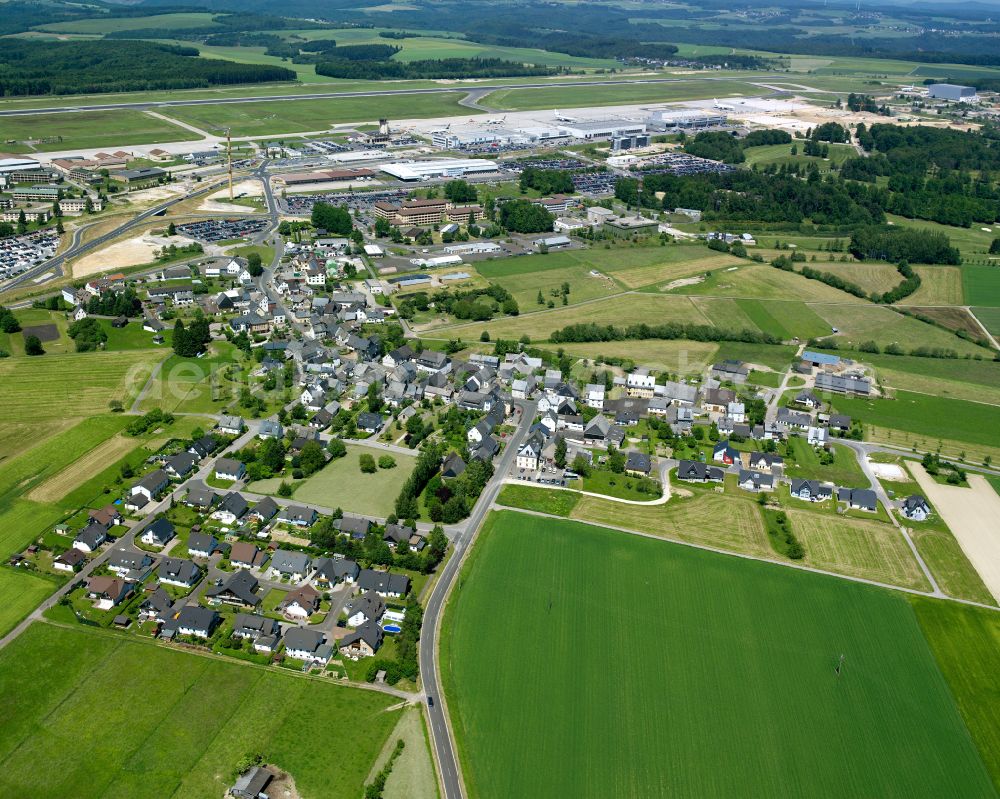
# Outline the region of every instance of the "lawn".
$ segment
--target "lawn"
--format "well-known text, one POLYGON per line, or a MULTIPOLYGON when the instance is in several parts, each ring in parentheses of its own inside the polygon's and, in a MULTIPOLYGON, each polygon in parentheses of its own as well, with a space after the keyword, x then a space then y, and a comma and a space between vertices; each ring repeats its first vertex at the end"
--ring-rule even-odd
POLYGON ((168 116, 215 134, 222 134, 229 128, 234 136, 275 135, 313 131, 323 131, 339 123, 350 122, 377 121, 380 117, 399 118, 424 118, 454 115, 461 111, 466 114, 476 114, 476 110, 460 107, 457 102, 465 95, 461 92, 443 93, 281 101, 175 107, 163 109, 168 116))
POLYGON ((24 570, 4 567, 0 571, 0 636, 4 636, 56 589, 57 583, 45 577, 34 574, 24 570))
MULTIPOLYGON (((395 500, 403 483, 412 472, 416 464, 415 457, 359 445, 347 444, 347 456, 330 461, 323 469, 296 486, 293 496, 296 501, 333 508, 338 507, 347 512, 385 518, 392 514, 395 500), (359 466, 359 456, 364 453, 372 454, 377 461, 382 455, 389 454, 397 461, 394 469, 379 469, 373 474, 361 473, 359 466)), ((272 479, 249 484, 247 490, 252 493, 276 494, 282 480, 272 479)))
POLYGON ((974 741, 993 778, 994 785, 1000 790, 1000 687, 995 677, 1000 671, 1000 613, 962 606, 954 603, 915 597, 910 599, 918 620, 974 741))
POLYGON ((368 771, 400 715, 387 709, 396 698, 208 658, 111 635, 36 624, 0 653, 0 688, 6 719, 0 734, 0 786, 7 795, 43 797, 214 797, 224 795, 237 762, 247 753, 262 752, 267 761, 291 772, 303 797, 359 797, 368 771), (323 746, 303 746, 303 720, 309 718, 323 724, 323 746))
POLYGON ((752 563, 568 522, 504 512, 492 515, 465 569, 442 629, 442 672, 470 796, 688 797, 717 796, 994 797, 996 793, 906 599, 891 592, 766 564, 752 563), (503 613, 497 613, 497 596, 507 597, 503 613), (840 676, 835 671, 840 654, 846 658, 840 676))
POLYGON ((833 482, 839 486, 854 487, 868 487, 868 482, 852 450, 842 444, 830 443, 836 457, 832 464, 822 466, 816 451, 805 438, 798 436, 790 436, 787 443, 789 452, 785 470, 785 474, 790 477, 802 477, 833 482))
POLYGON ((29 151, 24 142, 28 140, 46 139, 34 148, 39 151, 114 147, 122 144, 137 145, 190 140, 194 134, 169 122, 132 109, 108 111, 89 111, 0 117, 0 140, 7 142, 14 139, 16 145, 4 144, 5 150, 29 151))
MULTIPOLYGON (((659 492, 652 494, 640 492, 636 486, 638 479, 625 474, 617 474, 609 470, 599 469, 593 469, 587 477, 583 478, 582 485, 582 490, 617 498, 641 502, 650 502, 660 497, 659 492)), ((655 472, 650 476, 656 480, 655 472)))
POLYGON ((905 431, 926 437, 930 445, 943 438, 1000 448, 1000 428, 997 424, 998 410, 996 406, 963 400, 940 397, 900 390, 896 392, 894 400, 838 397, 832 401, 838 412, 846 414, 868 425, 905 431))
POLYGON ((847 145, 829 144, 829 158, 825 159, 815 156, 807 156, 802 152, 803 144, 800 140, 791 144, 767 145, 746 148, 746 165, 751 168, 755 165, 762 167, 771 164, 781 165, 788 164, 796 164, 804 166, 815 162, 822 173, 830 171, 831 165, 839 165, 849 158, 858 155, 852 146, 847 145), (793 155, 791 151, 793 146, 797 148, 797 154, 793 155))

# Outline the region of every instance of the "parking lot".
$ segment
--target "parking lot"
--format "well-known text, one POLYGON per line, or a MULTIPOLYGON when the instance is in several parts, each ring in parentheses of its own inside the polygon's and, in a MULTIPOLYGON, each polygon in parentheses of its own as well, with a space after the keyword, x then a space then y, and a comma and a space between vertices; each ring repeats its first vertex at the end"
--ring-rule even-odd
POLYGON ((208 220, 180 225, 176 229, 178 233, 203 242, 211 243, 228 240, 245 238, 262 232, 267 226, 267 220, 251 219, 225 219, 223 220, 208 220))
POLYGON ((734 170, 733 166, 717 161, 702 158, 684 153, 670 152, 644 159, 634 170, 633 174, 667 174, 686 175, 702 173, 722 173, 734 170))
POLYGON ((53 231, 41 231, 30 234, 0 239, 0 280, 6 280, 16 277, 28 269, 54 256, 59 244, 60 236, 53 231))
POLYGON ((394 189, 386 190, 357 192, 353 191, 303 195, 290 195, 285 202, 289 213, 299 215, 306 215, 310 214, 314 205, 319 202, 328 203, 334 205, 345 205, 352 211, 356 210, 362 213, 370 213, 375 203, 382 201, 394 203, 399 203, 406 199, 412 189, 394 189))

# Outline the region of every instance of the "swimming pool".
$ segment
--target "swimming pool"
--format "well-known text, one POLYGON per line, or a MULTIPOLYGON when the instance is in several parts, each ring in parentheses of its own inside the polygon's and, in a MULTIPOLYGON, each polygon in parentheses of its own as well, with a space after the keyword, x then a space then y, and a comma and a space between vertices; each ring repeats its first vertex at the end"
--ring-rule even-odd
POLYGON ((396 624, 387 624, 383 626, 383 630, 388 633, 398 633, 401 631, 401 627, 396 624))

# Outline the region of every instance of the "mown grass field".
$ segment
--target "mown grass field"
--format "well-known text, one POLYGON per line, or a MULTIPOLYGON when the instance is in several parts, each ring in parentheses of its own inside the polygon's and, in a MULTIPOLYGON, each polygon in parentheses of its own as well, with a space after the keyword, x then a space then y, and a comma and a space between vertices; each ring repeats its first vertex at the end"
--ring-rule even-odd
POLYGON ((447 337, 457 335, 467 338, 473 335, 478 336, 483 329, 488 330, 493 338, 518 338, 526 333, 534 341, 542 341, 548 338, 552 331, 577 323, 587 323, 623 325, 640 323, 659 324, 672 321, 684 323, 706 324, 710 321, 688 298, 668 295, 629 294, 576 306, 563 307, 558 305, 553 310, 533 313, 523 311, 519 317, 499 317, 487 322, 474 322, 451 325, 434 329, 432 336, 447 337))
POLYGON ((459 582, 442 631, 442 671, 469 793, 473 797, 545 796, 614 797, 722 796, 993 797, 996 793, 907 602, 900 595, 844 581, 663 544, 575 523, 504 512, 492 515, 459 582), (846 657, 840 677, 834 671, 841 653, 846 657), (507 597, 502 614, 497 612, 496 597, 507 597))
POLYGON ((750 264, 737 270, 716 272, 701 284, 678 289, 677 293, 743 298, 797 300, 813 302, 828 302, 860 304, 864 301, 815 280, 809 280, 796 274, 777 269, 768 264, 750 264))
POLYGON ((159 350, 126 352, 101 352, 81 354, 51 354, 38 357, 14 357, 0 360, 0 406, 5 409, 5 421, 36 421, 93 415, 106 412, 110 400, 120 400, 127 407, 141 389, 151 372, 154 363, 163 356, 159 350))
POLYGON ((591 362, 598 357, 618 357, 631 359, 636 363, 676 374, 694 374, 703 372, 705 367, 714 360, 719 348, 716 343, 663 340, 637 340, 632 341, 567 344, 559 345, 568 353, 591 362))
POLYGON ((576 493, 565 491, 556 491, 528 485, 508 484, 503 486, 498 496, 497 502, 508 507, 536 511, 564 517, 569 517, 580 497, 576 493))
POLYGON ((218 135, 231 127, 233 136, 274 135, 312 131, 323 131, 340 122, 375 121, 381 117, 401 119, 448 116, 460 113, 471 115, 477 113, 474 109, 460 107, 456 102, 463 96, 462 92, 434 94, 299 100, 177 107, 165 109, 166 115, 218 135))
POLYGON ((511 292, 523 312, 538 310, 545 307, 545 303, 552 301, 562 308, 561 286, 565 283, 569 284, 570 291, 567 300, 570 305, 622 292, 617 283, 605 276, 592 275, 589 268, 570 259, 540 255, 517 259, 528 263, 517 263, 513 269, 504 269, 504 262, 494 261, 477 264, 477 271, 484 277, 511 292), (543 304, 539 305, 537 301, 539 291, 542 295, 543 304), (530 267, 529 271, 522 267, 530 267))
POLYGON ((648 102, 664 102, 678 100, 736 96, 752 96, 759 93, 759 89, 748 83, 737 81, 709 81, 693 79, 664 84, 642 84, 622 86, 550 87, 539 89, 501 89, 487 95, 482 101, 486 106, 504 110, 517 111, 582 106, 623 105, 648 102))
POLYGON ((37 151, 60 151, 77 148, 113 147, 122 144, 122 132, 127 131, 127 143, 131 145, 148 144, 190 140, 194 134, 174 124, 133 109, 0 117, 0 138, 6 151, 28 152, 28 148, 22 143, 28 140, 51 139, 35 146, 37 151), (5 144, 12 139, 19 144, 5 144))
POLYGON ((971 310, 976 317, 990 333, 995 336, 1000 335, 1000 308, 976 307, 971 310))
POLYGON ((921 286, 915 293, 901 301, 899 305, 963 305, 965 301, 963 285, 963 273, 961 267, 947 266, 925 266, 914 269, 921 276, 921 286))
POLYGON ((993 612, 925 598, 912 597, 911 604, 940 669, 947 680, 953 696, 984 762, 992 775, 994 784, 1000 791, 1000 688, 995 677, 1000 671, 1000 614, 993 612))
MULTIPOLYGON (((386 452, 376 448, 347 444, 347 456, 332 461, 317 473, 296 485, 293 496, 296 501, 334 508, 340 506, 344 511, 384 518, 392 514, 395 500, 402 484, 412 472, 416 464, 416 457, 386 452), (359 466, 359 454, 371 454, 377 461, 383 454, 390 454, 397 463, 393 469, 379 469, 373 474, 361 473, 359 466)), ((279 477, 249 484, 247 488, 249 492, 276 494, 281 482, 279 477)))
POLYGON ((821 464, 815 449, 802 436, 790 436, 788 442, 790 456, 784 470, 785 475, 791 477, 803 477, 832 482, 842 486, 853 487, 867 487, 868 481, 857 460, 853 451, 843 444, 831 443, 835 458, 833 464, 821 464))
POLYGON ((397 701, 393 697, 303 679, 103 634, 35 624, 0 653, 0 691, 5 709, 5 722, 0 733, 0 788, 10 796, 57 797, 219 797, 231 785, 233 769, 242 756, 256 752, 293 775, 302 797, 358 797, 371 765, 400 715, 386 709, 397 701), (323 746, 307 746, 302 742, 307 718, 323 727, 323 746))
POLYGON ((894 400, 869 399, 838 397, 833 400, 838 411, 866 424, 905 431, 923 436, 932 444, 940 438, 956 440, 1000 448, 1000 428, 996 423, 998 412, 997 406, 906 391, 897 391, 894 400))
POLYGON ((839 573, 920 590, 930 590, 930 585, 899 530, 890 524, 810 511, 788 510, 788 516, 795 534, 802 543, 806 553, 803 563, 839 573))
POLYGON ((902 314, 886 306, 863 303, 815 303, 810 306, 818 315, 840 331, 836 338, 842 348, 856 347, 866 341, 873 340, 883 347, 894 342, 907 349, 917 346, 937 347, 954 350, 959 353, 992 357, 990 351, 958 337, 950 332, 902 314))

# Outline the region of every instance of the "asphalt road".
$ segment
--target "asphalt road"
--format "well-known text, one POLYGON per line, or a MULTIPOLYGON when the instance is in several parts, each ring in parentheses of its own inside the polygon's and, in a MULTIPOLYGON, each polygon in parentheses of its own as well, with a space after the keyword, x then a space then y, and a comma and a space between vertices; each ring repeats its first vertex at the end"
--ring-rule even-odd
POLYGON ((212 183, 191 193, 176 197, 138 214, 130 220, 117 228, 86 243, 80 243, 79 239, 82 234, 82 229, 75 229, 70 247, 62 253, 26 271, 0 287, 0 291, 7 291, 33 280, 47 271, 54 270, 61 274, 63 265, 68 261, 107 244, 126 232, 140 225, 147 220, 165 211, 175 204, 215 191, 220 187, 220 183, 212 183))
POLYGON ((427 707, 431 742, 440 773, 445 799, 463 799, 464 789, 441 683, 437 660, 439 628, 442 613, 456 578, 486 516, 494 502, 519 448, 522 444, 532 423, 537 405, 526 401, 514 402, 521 414, 517 429, 504 450, 496 467, 493 478, 483 491, 466 523, 464 532, 455 537, 453 554, 443 570, 426 602, 420 640, 419 665, 426 695, 435 703, 427 707))
MULTIPOLYGON (((22 109, 0 111, 0 116, 24 116, 40 114, 127 109, 143 109, 167 107, 175 107, 297 100, 427 94, 452 93, 456 91, 488 89, 492 91, 504 89, 526 89, 562 87, 646 84, 666 84, 696 80, 728 82, 734 80, 733 76, 717 77, 686 76, 679 78, 643 78, 612 80, 591 80, 527 83, 503 83, 484 86, 465 86, 460 84, 422 89, 410 88, 333 92, 309 92, 279 95, 255 95, 239 97, 95 104, 58 107, 22 109)), ((754 75, 746 79, 761 80, 788 78, 779 74, 754 75)))

